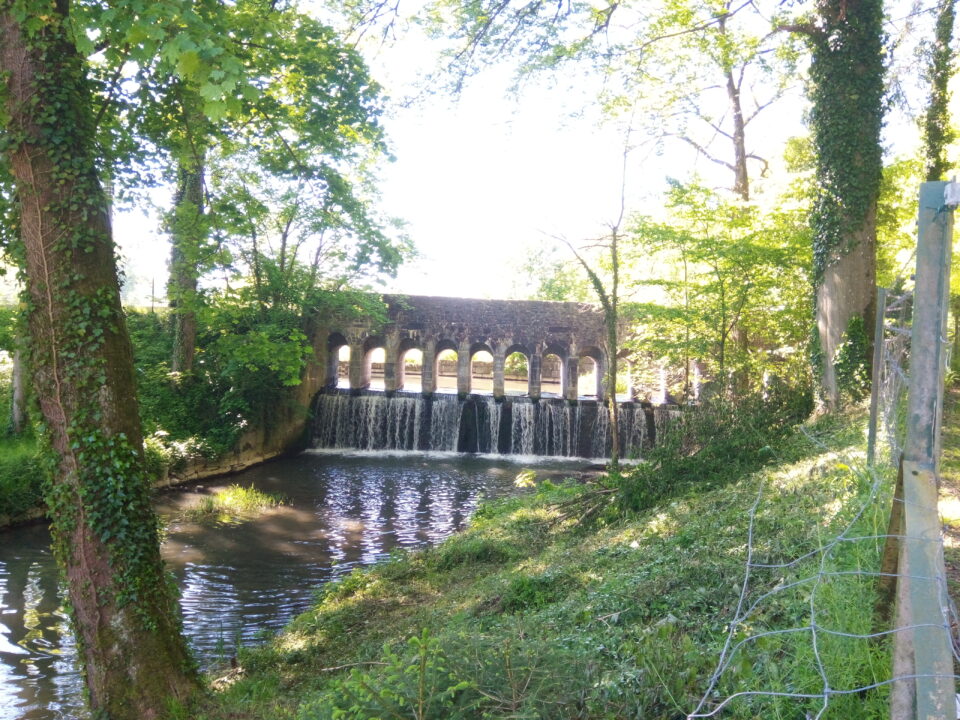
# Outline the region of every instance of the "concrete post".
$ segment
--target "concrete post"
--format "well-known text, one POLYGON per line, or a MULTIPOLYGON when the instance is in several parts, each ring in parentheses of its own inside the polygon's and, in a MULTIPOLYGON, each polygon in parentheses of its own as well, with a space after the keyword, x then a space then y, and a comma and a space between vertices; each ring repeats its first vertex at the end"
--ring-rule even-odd
POLYGON ((938 512, 938 480, 946 341, 945 337, 952 244, 953 212, 945 206, 946 182, 921 183, 919 202, 919 231, 911 340, 910 379, 907 420, 907 437, 903 453, 904 535, 901 542, 898 574, 897 625, 902 629, 895 634, 893 676, 898 679, 891 692, 891 707, 902 716, 926 720, 952 720, 956 715, 955 687, 941 530, 938 512))
POLYGON ((437 362, 436 341, 432 339, 424 341, 421 374, 421 393, 427 395, 433 394, 436 390, 436 380, 437 362))
POLYGON ((495 399, 502 399, 505 395, 505 363, 506 357, 505 352, 506 348, 503 346, 494 347, 493 360, 493 395, 495 399))
POLYGON ((578 382, 579 380, 579 358, 574 355, 563 360, 562 376, 561 380, 562 384, 562 394, 568 401, 577 401, 579 394, 578 382))
POLYGON ((536 348, 531 354, 528 360, 528 393, 531 398, 538 399, 541 397, 541 385, 542 379, 541 374, 542 356, 540 350, 536 348))
POLYGON ((385 355, 384 360, 384 387, 386 392, 394 392, 402 387, 402 379, 399 375, 398 370, 398 362, 400 339, 399 332, 395 331, 391 331, 386 336, 384 350, 385 355))
POLYGON ((370 386, 370 367, 362 343, 350 343, 350 353, 349 378, 351 390, 361 390, 370 386))
POLYGON ((468 395, 471 391, 471 362, 470 345, 469 341, 464 341, 459 344, 458 353, 457 390, 459 395, 468 395))

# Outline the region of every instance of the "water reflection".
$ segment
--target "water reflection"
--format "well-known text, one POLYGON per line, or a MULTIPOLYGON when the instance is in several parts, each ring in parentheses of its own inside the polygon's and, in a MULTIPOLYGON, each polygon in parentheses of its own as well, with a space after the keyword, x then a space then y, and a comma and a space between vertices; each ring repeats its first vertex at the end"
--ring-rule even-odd
MULTIPOLYGON (((212 526, 183 521, 169 522, 162 554, 179 581, 186 632, 203 665, 232 656, 238 643, 254 643, 262 632, 277 630, 310 605, 318 586, 358 565, 375 562, 397 547, 415 547, 433 543, 461 527, 482 496, 508 491, 519 468, 511 463, 461 457, 347 457, 308 452, 199 488, 165 494, 158 502, 158 511, 169 519, 204 495, 234 483, 284 495, 289 502, 249 523, 212 526)), ((71 718, 82 717, 79 676, 74 665, 75 650, 63 610, 46 527, 36 526, 4 532, 0 539, 0 720, 71 718)))

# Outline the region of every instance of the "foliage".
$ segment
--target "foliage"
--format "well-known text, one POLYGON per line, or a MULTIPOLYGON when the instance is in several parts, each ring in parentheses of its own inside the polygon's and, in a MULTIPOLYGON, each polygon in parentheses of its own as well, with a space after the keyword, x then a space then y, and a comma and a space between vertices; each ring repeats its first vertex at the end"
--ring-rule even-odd
MULTIPOLYGON (((806 339, 809 300, 806 246, 809 240, 800 212, 782 208, 762 215, 756 205, 730 200, 697 184, 672 183, 667 199, 668 219, 664 222, 642 217, 634 219, 626 266, 637 268, 629 282, 635 293, 645 292, 650 300, 634 302, 623 311, 636 326, 629 347, 655 360, 665 358, 680 368, 688 368, 694 359, 708 363, 708 371, 723 387, 731 370, 747 380, 747 386, 757 388, 765 370, 789 377, 802 384, 805 374, 795 360, 806 339), (652 273, 643 268, 657 268, 652 273)), ((686 377, 683 392, 690 393, 690 380, 686 377)))
POLYGON ((957 135, 950 122, 949 103, 950 99, 949 82, 953 74, 953 51, 951 47, 955 20, 955 0, 944 0, 939 4, 935 29, 935 39, 927 48, 930 63, 927 72, 930 88, 929 100, 923 124, 923 132, 926 164, 925 173, 926 180, 933 181, 945 179, 951 166, 947 159, 947 149, 957 135))
POLYGON ((232 484, 226 488, 218 491, 212 496, 206 496, 195 505, 186 509, 182 514, 182 518, 197 522, 210 522, 220 524, 242 522, 283 503, 283 497, 279 494, 260 491, 252 486, 244 487, 236 484, 232 484))
POLYGON ((922 163, 919 158, 903 157, 894 159, 883 167, 877 206, 877 284, 881 287, 890 287, 898 280, 912 275, 915 262, 917 207, 917 189, 922 181, 922 163))
POLYGON ((835 355, 833 363, 836 369, 838 385, 842 393, 846 394, 855 402, 863 399, 870 392, 870 381, 869 366, 867 360, 871 343, 866 333, 865 325, 861 316, 854 316, 850 321, 835 355))
POLYGON ((27 436, 18 438, 0 437, 0 516, 17 517, 29 511, 42 507, 42 490, 46 465, 40 455, 36 438, 27 436))
MULTIPOLYGON (((193 372, 183 375, 169 371, 173 338, 168 315, 130 311, 127 316, 134 347, 142 420, 146 434, 175 462, 188 456, 217 457, 233 449, 240 435, 250 427, 269 430, 283 408, 295 410, 291 389, 300 383, 301 374, 313 350, 308 333, 316 319, 364 317, 376 322, 384 316, 384 307, 377 297, 361 293, 315 291, 306 296, 298 286, 279 283, 267 287, 263 298, 254 286, 247 285, 208 293, 197 314, 199 327, 197 361, 193 372)), ((301 273, 292 273, 280 279, 303 277, 301 273)))
POLYGON ((765 395, 757 394, 738 398, 736 404, 722 397, 714 398, 702 405, 687 407, 675 413, 644 458, 644 462, 630 469, 619 479, 617 500, 622 508, 631 512, 643 511, 661 504, 671 498, 710 490, 758 468, 773 458, 772 446, 789 434, 811 411, 810 399, 806 391, 774 386, 765 395))
POLYGON ((338 685, 338 698, 327 707, 307 707, 301 710, 298 718, 330 718, 348 720, 365 720, 374 718, 404 720, 435 720, 470 717, 476 703, 463 703, 464 692, 471 683, 459 680, 447 669, 447 662, 437 639, 425 628, 421 635, 410 638, 408 643, 412 659, 402 658, 388 648, 385 649, 385 668, 374 677, 356 669, 338 685))

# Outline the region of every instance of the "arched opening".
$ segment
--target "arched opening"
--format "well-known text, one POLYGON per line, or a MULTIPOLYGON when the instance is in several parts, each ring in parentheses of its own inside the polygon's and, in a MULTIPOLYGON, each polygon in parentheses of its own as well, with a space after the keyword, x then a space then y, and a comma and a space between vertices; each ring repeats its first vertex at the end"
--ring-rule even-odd
POLYGON ((337 331, 329 335, 327 342, 327 356, 324 386, 328 388, 339 387, 348 385, 349 371, 349 348, 346 338, 337 331), (346 357, 341 363, 341 356, 346 350, 346 357))
POLYGON ((506 352, 504 368, 504 378, 505 394, 512 395, 526 395, 529 391, 529 360, 527 350, 519 346, 511 346, 506 352))
POLYGON ((436 358, 436 365, 434 375, 436 379, 436 390, 439 392, 457 392, 457 384, 458 354, 453 345, 438 345, 438 350, 436 358))
POLYGON ((342 345, 337 352, 337 380, 336 385, 340 388, 350 388, 350 382, 349 375, 351 352, 349 345, 342 345))
POLYGON ((373 337, 367 339, 364 343, 363 381, 361 387, 365 386, 373 390, 385 390, 384 378, 385 350, 382 338, 373 337))
POLYGON ((398 360, 397 369, 398 379, 398 388, 411 392, 422 392, 422 375, 423 353, 419 347, 412 346, 406 349, 401 346, 401 351, 398 360))
POLYGON ((470 391, 476 393, 492 393, 493 387, 493 357, 491 349, 485 344, 478 343, 471 347, 470 368, 470 391))
POLYGON ((549 352, 543 356, 541 367, 541 393, 546 394, 559 396, 563 395, 564 364, 559 354, 549 352))
POLYGON ((598 351, 587 351, 580 356, 578 366, 578 395, 589 397, 597 397, 602 395, 601 382, 602 382, 600 357, 598 351))

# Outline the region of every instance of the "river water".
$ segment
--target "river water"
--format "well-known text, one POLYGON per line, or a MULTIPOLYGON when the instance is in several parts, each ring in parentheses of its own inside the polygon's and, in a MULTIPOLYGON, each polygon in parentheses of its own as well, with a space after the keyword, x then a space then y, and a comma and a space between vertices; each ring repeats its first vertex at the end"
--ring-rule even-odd
MULTIPOLYGON (((255 643, 310 606, 317 588, 355 567, 375 562, 396 548, 414 548, 434 543, 461 528, 481 498, 513 492, 513 481, 521 468, 534 461, 544 468, 576 470, 584 462, 559 464, 559 459, 525 459, 524 465, 505 459, 448 454, 334 454, 312 451, 274 462, 217 481, 164 493, 158 500, 158 512, 168 520, 162 554, 179 581, 186 632, 201 664, 206 666, 231 657, 239 643, 255 643), (287 502, 249 522, 209 524, 176 520, 179 513, 208 494, 234 483, 284 495, 287 502)), ((82 718, 81 681, 75 666, 75 647, 65 617, 46 526, 36 525, 0 532, 0 720, 82 718)))

